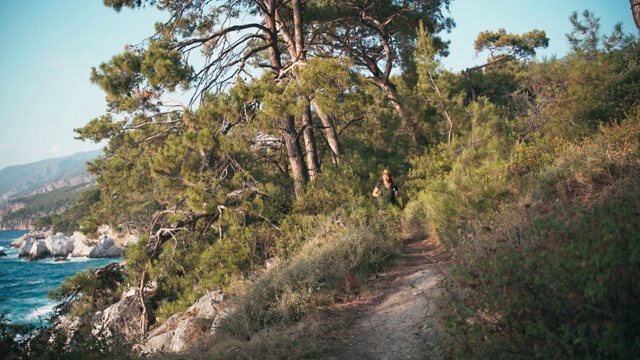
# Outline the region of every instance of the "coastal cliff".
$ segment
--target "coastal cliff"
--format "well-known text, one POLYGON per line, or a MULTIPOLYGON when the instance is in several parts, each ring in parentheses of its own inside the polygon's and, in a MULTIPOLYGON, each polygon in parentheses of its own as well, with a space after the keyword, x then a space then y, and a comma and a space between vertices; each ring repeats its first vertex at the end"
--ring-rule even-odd
POLYGON ((0 230, 33 230, 33 221, 39 217, 60 212, 67 208, 78 198, 81 193, 94 184, 95 178, 86 171, 86 163, 98 157, 100 151, 78 153, 67 157, 44 160, 30 164, 11 166, 0 170, 0 230))

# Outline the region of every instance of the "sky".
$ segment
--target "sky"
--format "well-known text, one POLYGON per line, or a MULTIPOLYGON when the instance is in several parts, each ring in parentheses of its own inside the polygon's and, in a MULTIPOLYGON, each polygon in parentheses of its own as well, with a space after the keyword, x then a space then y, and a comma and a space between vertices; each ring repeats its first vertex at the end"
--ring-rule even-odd
MULTIPOLYGON (((103 6, 101 0, 0 0, 0 110, 0 170, 8 166, 30 163, 45 159, 67 156, 77 152, 98 149, 103 145, 75 140, 74 130, 106 112, 105 94, 89 80, 91 69, 122 52, 126 44, 137 44, 153 33, 153 23, 167 19, 167 15, 152 8, 137 10, 124 9, 119 13, 103 6)), ((632 17, 628 0, 453 0, 449 14, 458 26, 449 34, 443 34, 444 38, 450 40, 450 56, 442 60, 443 68, 457 72, 486 62, 486 55, 475 56, 472 43, 481 31, 496 31, 502 27, 509 33, 520 34, 536 29, 545 31, 551 43, 548 48, 538 52, 539 57, 562 56, 569 52, 565 35, 572 30, 568 18, 574 10, 581 14, 586 8, 601 18, 602 33, 609 34, 615 23, 622 22, 625 33, 638 34, 632 17)))

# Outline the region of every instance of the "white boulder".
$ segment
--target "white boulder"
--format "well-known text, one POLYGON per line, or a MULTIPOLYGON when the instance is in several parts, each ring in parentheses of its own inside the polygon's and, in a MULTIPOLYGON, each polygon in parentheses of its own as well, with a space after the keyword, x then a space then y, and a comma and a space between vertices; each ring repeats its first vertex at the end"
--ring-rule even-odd
POLYGON ((27 238, 29 238, 28 234, 25 234, 19 238, 14 240, 10 243, 10 247, 13 248, 21 248, 22 245, 27 238))
POLYGON ((62 257, 66 258, 68 255, 74 251, 74 244, 72 240, 68 237, 62 233, 57 233, 56 235, 52 235, 47 237, 44 241, 44 243, 49 252, 50 256, 57 257, 62 257))
POLYGON ((124 247, 127 247, 138 243, 140 237, 134 234, 131 234, 124 243, 124 247))
POLYGON ((117 246, 113 239, 103 233, 98 239, 90 239, 80 232, 74 232, 71 238, 74 244, 74 250, 72 254, 73 257, 107 258, 121 257, 124 251, 122 247, 117 246))
POLYGON ((44 242, 45 241, 35 241, 35 242, 31 247, 31 248, 27 257, 32 261, 35 260, 40 260, 45 258, 50 257, 50 254, 44 242))
POLYGON ((116 245, 112 238, 102 235, 97 244, 91 251, 89 254, 89 258, 105 258, 118 257, 122 256, 124 250, 116 245))
POLYGON ((141 301, 138 293, 132 295, 123 297, 120 301, 112 305, 100 312, 96 312, 92 320, 92 334, 100 338, 107 338, 116 334, 122 336, 130 341, 139 338, 143 335, 144 331, 141 327, 142 308, 140 305, 141 301))
POLYGON ((34 244, 37 240, 33 238, 28 236, 21 241, 19 249, 19 257, 28 257, 34 244))
POLYGON ((73 240, 74 248, 72 255, 74 257, 88 257, 94 247, 93 241, 89 239, 82 233, 75 231, 71 237, 72 242, 73 240))

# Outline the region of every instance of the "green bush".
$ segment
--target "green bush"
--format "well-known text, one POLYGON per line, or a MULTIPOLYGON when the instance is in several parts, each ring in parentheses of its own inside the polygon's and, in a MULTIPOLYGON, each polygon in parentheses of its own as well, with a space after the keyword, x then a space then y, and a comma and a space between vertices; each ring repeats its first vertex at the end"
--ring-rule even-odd
POLYGON ((455 354, 462 357, 495 358, 543 357, 550 358, 633 358, 640 350, 640 329, 636 325, 640 319, 640 217, 635 206, 625 200, 619 200, 587 212, 581 211, 565 214, 551 213, 536 222, 521 241, 534 244, 521 250, 510 247, 484 247, 483 255, 462 259, 454 266, 445 288, 451 298, 443 305, 441 318, 448 332, 449 346, 455 354))
POLYGON ((475 235, 462 240, 455 249, 456 259, 445 279, 443 295, 440 299, 440 322, 446 331, 445 344, 452 356, 463 358, 582 358, 602 359, 634 358, 640 349, 640 331, 637 324, 640 319, 640 185, 640 165, 637 160, 640 129, 633 120, 601 129, 600 135, 585 139, 582 143, 565 147, 551 166, 519 185, 529 185, 530 191, 501 209, 495 216, 479 216, 475 235))
POLYGON ((410 173, 408 184, 413 190, 410 195, 412 204, 407 205, 407 219, 413 218, 415 222, 420 216, 428 234, 436 238, 441 245, 452 250, 465 238, 474 234, 481 216, 495 212, 512 197, 512 191, 509 187, 508 162, 513 144, 510 138, 510 131, 501 115, 503 109, 488 102, 486 98, 480 98, 478 102, 469 106, 464 115, 468 130, 464 136, 459 135, 449 144, 443 144, 421 156, 410 160, 414 167, 410 173))
POLYGON ((124 274, 121 266, 116 261, 97 269, 90 268, 67 278, 58 288, 49 291, 47 296, 57 302, 62 302, 61 313, 84 318, 91 317, 95 312, 105 308, 117 300, 121 292, 124 278, 124 274))
POLYGON ((496 167, 493 163, 499 160, 488 158, 483 158, 484 164, 476 168, 466 166, 467 157, 488 156, 484 154, 479 154, 482 150, 469 149, 464 151, 462 155, 454 161, 450 172, 442 177, 431 180, 425 189, 414 195, 413 203, 407 205, 407 216, 422 217, 428 233, 437 238, 440 244, 449 249, 456 247, 463 239, 476 231, 476 225, 482 214, 492 213, 501 207, 505 201, 510 199, 511 194, 507 187, 507 183, 501 171, 504 167, 496 167))
POLYGON ((316 215, 306 215, 293 213, 283 220, 280 227, 282 230, 276 240, 276 254, 279 258, 286 259, 292 256, 299 247, 313 237, 325 220, 326 216, 316 215))
POLYGON ((253 239, 251 235, 238 230, 233 232, 234 236, 226 237, 222 240, 215 239, 215 234, 194 241, 194 238, 183 234, 177 235, 177 241, 182 241, 190 243, 187 247, 175 247, 175 243, 169 242, 164 244, 162 254, 154 261, 149 269, 149 278, 158 283, 158 291, 155 298, 163 300, 161 306, 154 311, 154 316, 161 322, 165 321, 174 313, 184 311, 200 297, 210 291, 224 289, 236 278, 253 268, 256 261, 256 253, 253 247, 253 239))

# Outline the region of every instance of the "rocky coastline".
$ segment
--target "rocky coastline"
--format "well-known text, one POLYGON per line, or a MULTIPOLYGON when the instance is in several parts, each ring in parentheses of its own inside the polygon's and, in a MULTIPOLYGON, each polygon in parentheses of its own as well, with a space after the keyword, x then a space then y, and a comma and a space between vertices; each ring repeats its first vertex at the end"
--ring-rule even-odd
MULTIPOLYGON (((128 343, 133 344, 133 352, 141 356, 152 356, 156 354, 178 353, 193 345, 194 340, 206 333, 212 336, 216 333, 220 321, 230 315, 232 309, 228 307, 228 295, 220 291, 212 291, 199 298, 187 311, 174 314, 165 322, 149 329, 140 329, 140 319, 143 315, 140 305, 142 299, 138 289, 129 287, 121 296, 119 300, 106 308, 93 314, 90 321, 93 336, 99 339, 105 339, 115 336, 122 338, 128 343)), ((108 227, 101 227, 97 238, 90 238, 79 232, 75 232, 70 236, 58 233, 32 231, 13 241, 11 247, 19 249, 19 257, 29 261, 35 261, 53 258, 56 261, 65 261, 72 257, 105 258, 116 258, 122 256, 126 247, 138 241, 138 236, 117 234, 108 227)), ((85 341, 77 331, 80 324, 67 316, 61 316, 52 327, 66 329, 74 341, 85 341)), ((157 283, 144 288, 145 297, 151 296, 156 290, 157 283)), ((116 265, 123 267, 125 263, 116 265)))
POLYGON ((19 257, 29 261, 36 261, 50 258, 54 258, 58 261, 63 261, 70 257, 107 258, 117 258, 123 255, 125 247, 138 242, 138 236, 134 235, 122 236, 116 236, 110 228, 100 228, 98 238, 90 238, 80 232, 75 232, 70 237, 62 233, 53 234, 49 232, 42 232, 32 231, 13 241, 9 246, 19 249, 19 257))

